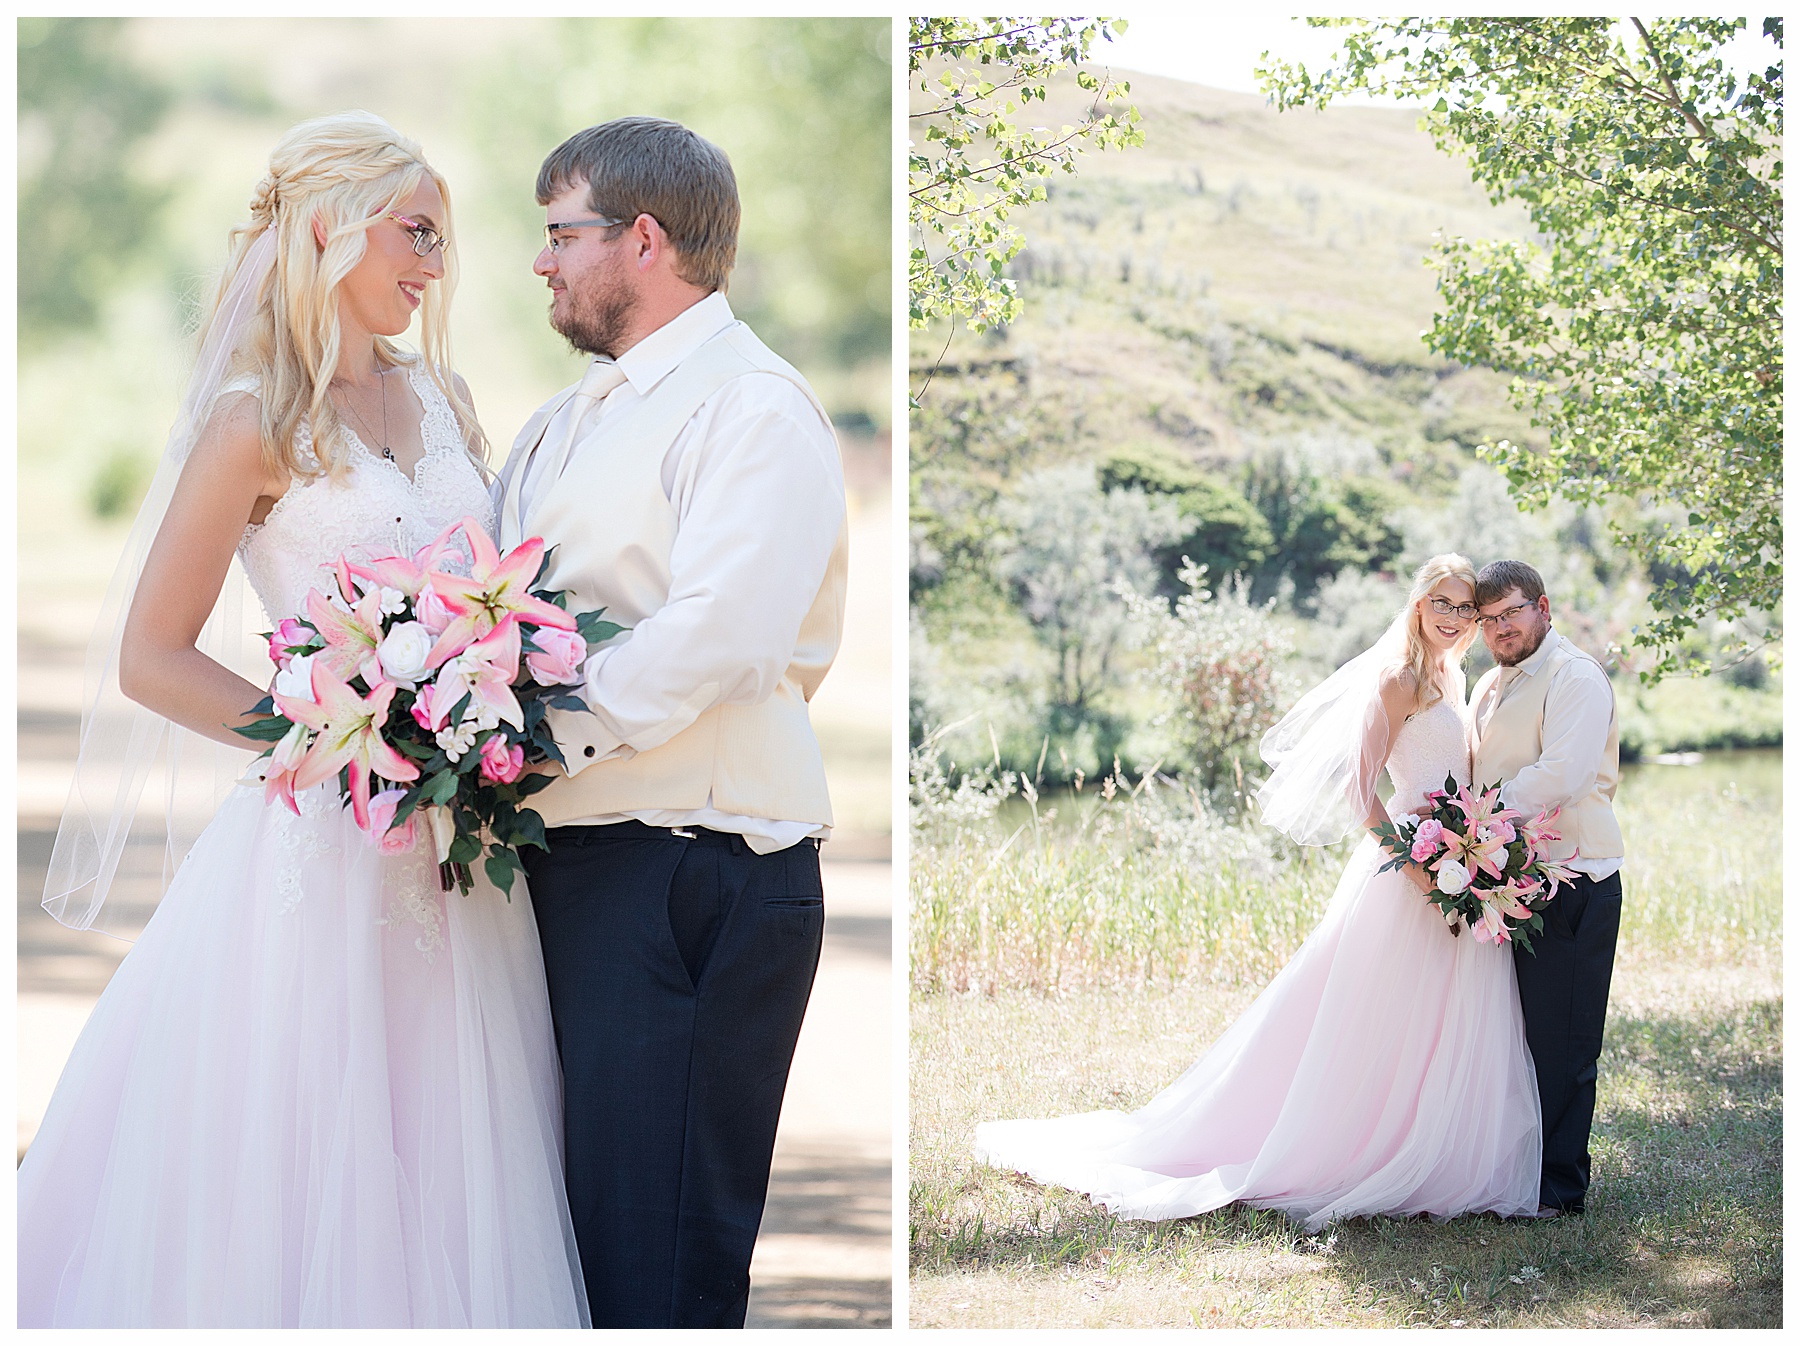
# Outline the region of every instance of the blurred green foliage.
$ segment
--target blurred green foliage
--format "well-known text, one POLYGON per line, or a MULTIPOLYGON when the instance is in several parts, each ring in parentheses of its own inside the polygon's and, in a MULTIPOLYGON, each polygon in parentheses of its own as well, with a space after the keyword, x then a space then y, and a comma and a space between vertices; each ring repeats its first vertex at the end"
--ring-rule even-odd
POLYGON ((171 92, 129 60, 123 50, 120 19, 22 18, 18 20, 18 331, 22 348, 28 352, 96 323, 103 299, 137 259, 156 247, 161 209, 170 194, 167 188, 140 179, 135 169, 136 147, 155 129, 170 104, 171 92))
MULTIPOLYGON (((887 19, 703 19, 557 20, 549 42, 511 45, 480 70, 469 103, 468 133, 494 179, 517 184, 503 203, 523 246, 539 236, 544 220, 531 195, 538 164, 554 146, 584 127, 625 114, 675 118, 726 150, 737 175, 743 207, 737 266, 729 289, 733 308, 777 350, 801 367, 850 366, 886 357, 891 341, 891 27, 887 19)), ((541 314, 541 293, 529 296, 541 314)))
POLYGON ((19 438, 24 521, 80 516, 103 525, 131 517, 176 404, 201 306, 272 145, 298 120, 361 106, 418 140, 452 185, 463 274, 453 317, 457 357, 500 457, 529 410, 571 377, 576 365, 545 321, 545 289, 530 270, 544 219, 531 191, 540 160, 567 135, 604 118, 640 112, 680 119, 725 148, 734 163, 745 210, 730 298, 735 310, 812 380, 842 430, 866 435, 890 417, 893 90, 890 21, 871 19, 23 19, 19 26, 19 438))

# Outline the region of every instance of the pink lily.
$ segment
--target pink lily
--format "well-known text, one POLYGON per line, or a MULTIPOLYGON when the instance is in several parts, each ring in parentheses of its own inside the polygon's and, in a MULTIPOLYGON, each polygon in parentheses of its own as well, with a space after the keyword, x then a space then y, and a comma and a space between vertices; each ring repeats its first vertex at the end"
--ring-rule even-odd
POLYGON ((1548 813, 1540 811, 1536 818, 1522 824, 1520 830, 1526 841, 1526 860, 1528 864, 1534 862, 1547 844, 1562 841, 1562 834, 1550 827, 1560 815, 1561 810, 1559 806, 1548 813))
POLYGON ((472 573, 468 578, 432 571, 429 577, 431 586, 454 616, 433 648, 429 663, 434 668, 467 647, 470 641, 489 633, 510 615, 537 625, 574 631, 575 619, 561 609, 530 594, 529 587, 542 562, 545 546, 542 538, 529 538, 502 558, 477 521, 470 516, 460 524, 473 553, 472 573))
POLYGON ((339 677, 347 679, 376 658, 376 650, 382 638, 382 619, 379 587, 358 598, 347 613, 317 591, 308 594, 307 613, 327 647, 319 652, 319 660, 328 665, 339 677))
POLYGON ((416 598, 425 586, 429 576, 441 562, 455 534, 464 527, 464 521, 448 526, 431 542, 408 558, 397 555, 382 557, 359 564, 348 564, 350 574, 370 580, 377 585, 398 590, 409 598, 416 598))
POLYGON ((418 779, 418 767, 396 752, 381 738, 390 703, 396 691, 394 684, 378 680, 366 698, 358 695, 348 682, 324 663, 315 663, 311 671, 315 703, 273 694, 277 707, 291 720, 317 731, 317 737, 293 774, 292 788, 303 789, 322 782, 347 766, 355 821, 365 831, 369 829, 370 771, 389 781, 404 782, 418 779))
POLYGON ((304 758, 311 736, 305 725, 296 723, 270 753, 270 767, 265 778, 265 802, 280 800, 298 817, 300 812, 294 793, 294 777, 297 766, 304 758))
POLYGON ((1471 787, 1465 786, 1453 797, 1448 800, 1449 804, 1463 814, 1472 831, 1484 824, 1514 819, 1522 816, 1518 811, 1500 807, 1500 788, 1496 786, 1478 795, 1474 793, 1471 787))
POLYGON ((509 615, 493 630, 442 666, 430 691, 427 727, 434 731, 442 729, 455 705, 466 692, 474 705, 485 705, 501 720, 517 728, 523 728, 523 711, 511 687, 517 676, 522 641, 517 622, 509 615))
POLYGON ((1502 914, 1493 904, 1485 902, 1482 905, 1482 915, 1470 928, 1479 942, 1496 944, 1510 941, 1511 933, 1502 914))

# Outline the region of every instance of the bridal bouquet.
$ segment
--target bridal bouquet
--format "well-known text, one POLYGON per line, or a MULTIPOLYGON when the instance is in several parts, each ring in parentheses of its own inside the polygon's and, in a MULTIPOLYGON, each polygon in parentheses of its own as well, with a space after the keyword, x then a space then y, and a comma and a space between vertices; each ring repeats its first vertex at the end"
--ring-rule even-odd
POLYGON ((523 802, 552 778, 524 771, 527 763, 565 760, 546 724, 547 709, 586 710, 586 703, 572 691, 591 648, 625 629, 596 611, 572 616, 563 609, 564 593, 533 590, 545 567, 545 542, 530 538, 502 557, 475 518, 464 518, 411 558, 390 556, 357 563, 340 556, 329 591, 309 594, 304 615, 286 618, 266 638, 278 671, 271 694, 254 709, 265 716, 236 732, 269 745, 264 795, 300 812, 294 794, 334 777, 358 824, 385 853, 406 852, 425 840, 437 850, 441 886, 470 891, 470 865, 486 849, 485 873, 509 898, 520 845, 546 846, 542 818, 523 802), (466 538, 474 561, 468 577, 441 570, 458 532, 466 538))
POLYGON ((1436 877, 1428 899, 1438 906, 1455 935, 1467 924, 1482 942, 1516 942, 1530 952, 1532 936, 1543 931, 1542 911, 1560 886, 1574 877, 1571 868, 1543 857, 1543 846, 1562 839, 1552 826, 1561 809, 1525 821, 1521 812, 1499 807, 1499 785, 1478 791, 1447 778, 1443 788, 1427 793, 1424 813, 1404 815, 1374 829, 1379 843, 1393 858, 1380 869, 1401 869, 1409 860, 1421 864, 1436 877))

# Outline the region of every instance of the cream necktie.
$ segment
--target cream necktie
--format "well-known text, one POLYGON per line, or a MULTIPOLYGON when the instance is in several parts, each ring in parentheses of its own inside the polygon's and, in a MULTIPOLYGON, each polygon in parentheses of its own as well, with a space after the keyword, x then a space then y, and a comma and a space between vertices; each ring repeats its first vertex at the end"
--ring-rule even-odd
POLYGON ((1521 672, 1517 666, 1503 666, 1498 677, 1486 696, 1477 728, 1478 734, 1484 734, 1488 725, 1513 683, 1521 672))
POLYGON ((539 460, 530 466, 530 503, 536 505, 561 477, 568 466, 584 424, 610 393, 626 381, 626 376, 615 362, 596 359, 591 363, 571 399, 572 405, 567 408, 568 425, 566 434, 554 454, 540 451, 539 460))

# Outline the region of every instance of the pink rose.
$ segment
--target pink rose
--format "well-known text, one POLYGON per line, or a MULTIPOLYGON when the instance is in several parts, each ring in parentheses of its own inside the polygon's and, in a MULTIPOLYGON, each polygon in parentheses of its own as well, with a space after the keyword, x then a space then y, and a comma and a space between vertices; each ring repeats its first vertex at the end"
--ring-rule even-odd
POLYGON ((371 796, 368 806, 368 836, 377 843, 381 854, 397 854, 410 851, 414 847, 416 837, 414 825, 417 814, 412 815, 397 829, 393 827, 394 814, 406 792, 400 789, 390 789, 371 796))
POLYGON ((494 733, 482 745, 480 751, 480 773, 483 779, 491 783, 512 783, 522 773, 524 754, 522 745, 509 747, 503 734, 494 733))
POLYGON ((1423 863, 1436 853, 1438 848, 1436 844, 1424 839, 1415 839, 1411 849, 1411 858, 1416 862, 1423 863))
POLYGON ((587 641, 577 632, 541 627, 532 633, 532 640, 540 648, 527 654, 525 662, 535 680, 546 686, 573 684, 582 681, 581 666, 587 655, 587 641))
POLYGON ((1435 818, 1430 818, 1420 823, 1415 833, 1415 844, 1423 842, 1435 847, 1441 844, 1444 832, 1443 824, 1435 818))
POLYGON ((417 595, 414 601, 414 617, 435 637, 441 635, 453 619, 453 615, 433 589, 427 584, 417 595))
POLYGON ((416 844, 417 835, 415 826, 418 816, 416 812, 397 828, 391 828, 380 835, 379 844, 380 854, 391 855, 411 852, 416 844))
POLYGON ((289 652, 291 648, 305 645, 313 639, 316 633, 312 628, 294 618, 285 618, 269 636, 269 657, 278 667, 285 669, 293 656, 289 652))

